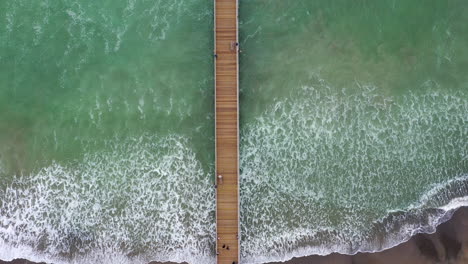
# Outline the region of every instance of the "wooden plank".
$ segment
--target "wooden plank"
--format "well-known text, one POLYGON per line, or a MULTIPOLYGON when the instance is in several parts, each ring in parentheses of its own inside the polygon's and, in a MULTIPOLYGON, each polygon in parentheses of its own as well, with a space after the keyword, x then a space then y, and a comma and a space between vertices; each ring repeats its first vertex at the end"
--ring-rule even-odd
POLYGON ((238 122, 239 118, 238 101, 238 47, 235 43, 238 43, 238 0, 215 0, 215 5, 215 61, 215 101, 216 123, 216 181, 217 185, 216 198, 216 215, 217 241, 216 245, 217 255, 217 263, 226 264, 239 263, 240 248, 239 239, 239 165, 239 137, 238 122), (222 180, 217 177, 222 175, 222 180))

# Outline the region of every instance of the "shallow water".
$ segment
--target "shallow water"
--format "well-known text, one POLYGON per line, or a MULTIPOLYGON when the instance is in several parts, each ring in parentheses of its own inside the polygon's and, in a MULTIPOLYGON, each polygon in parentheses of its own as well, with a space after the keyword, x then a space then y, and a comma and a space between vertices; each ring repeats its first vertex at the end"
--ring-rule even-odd
POLYGON ((398 244, 417 232, 432 232, 434 226, 450 215, 450 209, 428 210, 444 206, 454 199, 468 194, 468 140, 468 54, 466 48, 468 41, 468 5, 462 1, 431 1, 422 3, 411 1, 241 1, 241 190, 242 256, 247 263, 286 260, 295 256, 338 252, 350 254, 360 251, 378 251, 398 244))

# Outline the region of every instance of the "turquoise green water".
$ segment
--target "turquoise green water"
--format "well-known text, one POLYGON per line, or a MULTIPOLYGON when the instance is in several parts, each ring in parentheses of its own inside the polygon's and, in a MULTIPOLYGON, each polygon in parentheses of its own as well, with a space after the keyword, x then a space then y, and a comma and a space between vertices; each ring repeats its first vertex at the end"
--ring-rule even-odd
MULTIPOLYGON (((197 263, 215 263, 215 233, 213 176, 214 168, 212 28, 213 2, 196 0, 48 1, 6 0, 0 3, 0 260, 20 257, 57 263, 146 263, 152 260, 197 263)), ((241 231, 242 263, 284 260, 297 256, 335 252, 375 251, 396 245, 416 232, 430 232, 457 207, 468 204, 468 7, 467 1, 343 0, 240 0, 241 92, 241 231)))
POLYGON ((122 1, 15 1, 0 1, 0 245, 0 258, 21 257, 67 263, 72 260, 81 263, 144 263, 154 260, 190 261, 197 264, 214 258, 214 195, 210 176, 214 168, 212 29, 212 2, 171 0, 157 1, 134 0, 122 1))
POLYGON ((468 4, 464 1, 289 1, 241 1, 241 192, 242 254, 246 262, 284 260, 297 256, 338 252, 351 254, 360 251, 377 251, 396 245, 416 232, 430 232, 450 208, 467 203, 461 200, 451 201, 467 194, 468 160, 468 49, 468 4), (425 209, 444 207, 430 214, 425 209))

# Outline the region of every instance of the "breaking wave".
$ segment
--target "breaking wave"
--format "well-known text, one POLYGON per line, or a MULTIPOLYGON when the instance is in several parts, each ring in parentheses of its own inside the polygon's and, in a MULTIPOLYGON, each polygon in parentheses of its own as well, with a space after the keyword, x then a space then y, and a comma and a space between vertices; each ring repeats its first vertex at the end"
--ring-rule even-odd
POLYGON ((209 172, 204 171, 185 137, 171 136, 160 138, 149 136, 122 142, 109 142, 108 151, 86 155, 82 161, 67 165, 54 163, 32 175, 17 177, 12 185, 1 191, 0 218, 0 259, 26 258, 57 263, 146 263, 153 260, 198 263, 210 263, 214 261, 215 224, 214 217, 214 191, 210 182, 209 172))
POLYGON ((279 100, 252 123, 246 124, 241 134, 241 201, 242 255, 245 263, 257 263, 271 261, 283 261, 295 257, 317 254, 324 255, 335 252, 349 254, 378 251, 394 246, 420 232, 433 232, 438 224, 450 217, 454 209, 467 204, 464 197, 468 195, 468 103, 467 94, 436 90, 426 86, 420 94, 409 92, 399 97, 381 94, 377 87, 356 85, 355 89, 338 89, 331 87, 322 79, 316 77, 298 91, 293 91, 288 99, 279 100))

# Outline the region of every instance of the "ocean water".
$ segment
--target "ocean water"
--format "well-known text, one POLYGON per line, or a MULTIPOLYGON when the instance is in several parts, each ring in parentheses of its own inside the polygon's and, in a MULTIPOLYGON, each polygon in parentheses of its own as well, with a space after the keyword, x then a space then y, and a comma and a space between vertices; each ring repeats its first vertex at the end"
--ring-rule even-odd
POLYGON ((215 228, 214 211, 215 204, 211 176, 214 169, 213 70, 212 57, 213 35, 213 4, 209 1, 187 0, 106 0, 102 1, 82 0, 49 1, 5 0, 0 3, 0 258, 5 260, 20 257, 57 263, 146 263, 152 260, 188 261, 192 263, 208 263, 214 259, 215 228))
POLYGON ((435 225, 448 219, 456 207, 466 204, 468 190, 468 3, 464 1, 367 1, 325 0, 309 1, 241 0, 240 16, 241 62, 240 74, 241 139, 240 143, 242 256, 245 263, 287 260, 293 257, 336 252, 351 254, 361 251, 373 252, 397 245, 417 232, 433 232, 435 225))
MULTIPOLYGON (((213 48, 213 1, 189 0, 47 1, 6 0, 0 3, 0 259, 24 258, 57 263, 146 263, 153 260, 198 263, 215 263, 214 175, 213 48)), ((398 244, 419 232, 432 232, 437 224, 449 218, 455 208, 468 204, 468 7, 467 1, 343 0, 240 0, 241 94, 241 244, 242 263, 258 263, 307 255, 337 252, 350 254, 360 251, 378 251, 398 244)))

